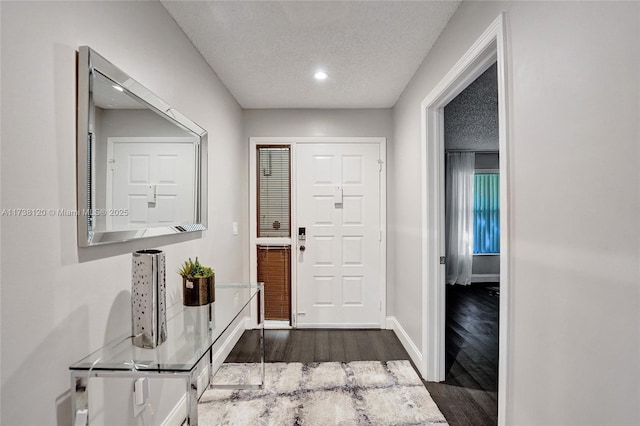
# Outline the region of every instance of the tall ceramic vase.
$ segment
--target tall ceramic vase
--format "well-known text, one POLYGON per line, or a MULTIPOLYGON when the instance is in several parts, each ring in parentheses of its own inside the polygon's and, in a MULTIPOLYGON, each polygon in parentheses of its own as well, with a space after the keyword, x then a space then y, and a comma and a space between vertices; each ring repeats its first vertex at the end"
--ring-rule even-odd
POLYGON ((167 339, 166 310, 165 254, 160 250, 149 249, 151 250, 140 250, 133 253, 132 266, 132 291, 131 295, 132 327, 133 345, 144 348, 155 348, 167 339))

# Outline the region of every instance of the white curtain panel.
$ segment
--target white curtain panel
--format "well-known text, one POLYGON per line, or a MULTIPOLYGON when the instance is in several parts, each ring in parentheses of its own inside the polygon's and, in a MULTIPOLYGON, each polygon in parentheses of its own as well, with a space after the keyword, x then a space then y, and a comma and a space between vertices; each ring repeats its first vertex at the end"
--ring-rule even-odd
POLYGON ((475 153, 470 152, 459 152, 455 153, 447 153, 446 186, 446 280, 447 284, 458 284, 467 285, 471 283, 473 255, 473 217, 475 153))

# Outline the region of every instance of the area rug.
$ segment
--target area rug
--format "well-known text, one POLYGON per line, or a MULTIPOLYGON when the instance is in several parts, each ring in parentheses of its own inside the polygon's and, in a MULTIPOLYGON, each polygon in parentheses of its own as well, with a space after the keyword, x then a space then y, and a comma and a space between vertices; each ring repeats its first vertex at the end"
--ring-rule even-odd
MULTIPOLYGON (((203 394, 198 407, 199 425, 427 425, 447 425, 446 421, 408 361, 358 361, 346 363, 333 362, 319 363, 266 363, 265 385, 263 390, 235 390, 209 389, 203 394)), ((255 364, 224 364, 214 378, 214 384, 239 384, 247 377, 255 376, 255 364)))

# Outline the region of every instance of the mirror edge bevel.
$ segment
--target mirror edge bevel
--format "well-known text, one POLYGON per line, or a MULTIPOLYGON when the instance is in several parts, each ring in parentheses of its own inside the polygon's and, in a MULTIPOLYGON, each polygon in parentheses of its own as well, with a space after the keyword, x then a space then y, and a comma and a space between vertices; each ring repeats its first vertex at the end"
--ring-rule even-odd
POLYGON ((208 147, 208 131, 203 131, 198 149, 199 153, 197 157, 198 176, 201 178, 196 182, 198 195, 197 197, 198 203, 196 210, 198 216, 197 218, 197 222, 203 225, 205 229, 208 229, 208 147))
POLYGON ((76 102, 77 138, 76 156, 77 164, 76 170, 77 184, 77 227, 78 243, 79 247, 87 247, 91 245, 89 241, 89 226, 88 222, 89 218, 85 211, 88 201, 88 174, 87 170, 88 152, 87 138, 89 133, 89 90, 90 48, 86 46, 81 46, 78 51, 76 72, 77 84, 76 102))

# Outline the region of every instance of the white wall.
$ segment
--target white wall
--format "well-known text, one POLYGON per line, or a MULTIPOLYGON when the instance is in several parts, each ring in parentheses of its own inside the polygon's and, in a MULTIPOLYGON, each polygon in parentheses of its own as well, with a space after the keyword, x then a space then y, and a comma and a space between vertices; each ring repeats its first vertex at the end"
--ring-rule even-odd
POLYGON ((393 131, 391 109, 246 109, 244 113, 244 133, 246 138, 262 136, 295 136, 349 137, 382 136, 388 138, 388 145, 393 131))
POLYGON ((395 310, 397 319, 421 348, 420 186, 415 183, 420 181, 420 103, 501 11, 506 11, 511 138, 509 144, 511 283, 510 354, 506 424, 528 425, 533 424, 640 424, 640 278, 639 271, 640 203, 639 167, 640 67, 640 3, 584 2, 522 2, 504 3, 474 2, 462 3, 394 108, 395 180, 389 192, 397 194, 390 213, 396 245, 395 268, 395 310))
MULTIPOLYGON (((244 110, 244 134, 247 144, 250 137, 310 137, 314 136, 329 137, 387 137, 387 162, 390 163, 393 156, 393 132, 392 113, 391 109, 338 109, 334 110, 322 109, 252 109, 244 110)), ((393 315, 393 284, 391 271, 392 265, 389 260, 393 251, 393 242, 388 237, 387 250, 387 315, 393 315)), ((387 177, 387 185, 390 185, 389 171, 387 177)), ((247 244, 246 251, 247 259, 249 255, 247 244)), ((247 203, 246 212, 250 211, 247 203)), ((388 194, 388 204, 390 199, 388 194)))
MULTIPOLYGON (((70 424, 69 379, 68 366, 116 336, 130 330, 130 285, 131 251, 142 248, 159 247, 166 251, 169 301, 180 299, 178 264, 187 257, 196 255, 215 267, 217 282, 246 279, 241 242, 245 240, 246 225, 241 223, 239 236, 232 236, 231 223, 244 217, 243 204, 247 196, 246 173, 247 145, 242 139, 242 111, 235 101, 160 4, 156 2, 2 2, 1 25, 2 122, 1 135, 1 203, 3 208, 76 208, 75 51, 81 44, 90 46, 209 131, 209 229, 200 240, 191 234, 173 239, 165 237, 140 242, 78 250, 76 240, 76 226, 74 217, 2 217, 1 232, 3 252, 1 262, 2 408, 1 425, 70 424)), ((130 393, 112 395, 118 411, 131 406, 130 393)), ((175 394, 175 387, 165 385, 163 395, 175 394)), ((169 403, 155 410, 169 410, 173 406, 169 403)), ((176 382, 180 392, 185 388, 176 382)))

